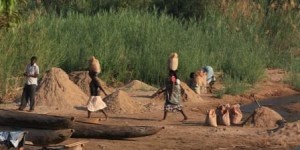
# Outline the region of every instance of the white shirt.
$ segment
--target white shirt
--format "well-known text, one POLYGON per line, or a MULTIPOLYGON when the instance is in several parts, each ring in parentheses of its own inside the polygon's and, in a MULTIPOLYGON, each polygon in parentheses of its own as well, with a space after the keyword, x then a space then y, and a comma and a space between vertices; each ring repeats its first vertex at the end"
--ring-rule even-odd
MULTIPOLYGON (((39 68, 37 64, 36 63, 32 65, 30 63, 26 66, 25 73, 28 75, 32 75, 39 74, 39 68)), ((33 84, 37 85, 38 83, 38 78, 36 77, 26 77, 26 81, 25 84, 29 85, 33 85, 33 84)))

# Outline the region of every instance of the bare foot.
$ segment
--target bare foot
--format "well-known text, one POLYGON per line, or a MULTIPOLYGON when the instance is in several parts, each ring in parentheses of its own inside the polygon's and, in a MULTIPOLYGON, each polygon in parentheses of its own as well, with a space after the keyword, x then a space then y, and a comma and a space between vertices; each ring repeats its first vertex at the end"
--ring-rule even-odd
POLYGON ((188 120, 188 118, 185 118, 180 122, 184 122, 188 120))
POLYGON ((108 118, 99 118, 99 121, 104 121, 108 120, 108 118))
POLYGON ((160 119, 159 121, 161 122, 167 120, 165 119, 160 119))
POLYGON ((15 110, 22 111, 26 111, 23 109, 19 108, 15 110))

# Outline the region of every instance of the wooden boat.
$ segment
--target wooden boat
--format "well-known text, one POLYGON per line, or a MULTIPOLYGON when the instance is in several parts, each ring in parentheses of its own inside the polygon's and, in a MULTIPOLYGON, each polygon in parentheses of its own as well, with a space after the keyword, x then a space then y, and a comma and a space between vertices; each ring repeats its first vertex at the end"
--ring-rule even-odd
POLYGON ((99 118, 77 118, 76 116, 75 121, 76 122, 78 122, 92 124, 100 124, 101 123, 101 119, 99 118))
POLYGON ((68 130, 75 129, 71 131, 74 132, 71 137, 78 138, 88 138, 111 139, 119 139, 140 137, 152 135, 157 133, 163 129, 163 127, 145 126, 127 126, 105 125, 97 124, 89 123, 82 123, 85 122, 89 122, 90 120, 78 122, 73 118, 69 118, 54 116, 21 112, 5 110, 0 110, 0 126, 10 129, 13 127, 13 129, 19 129, 22 131, 30 131, 28 140, 33 140, 35 145, 46 144, 51 144, 56 143, 63 140, 66 136, 62 129, 68 130), (60 135, 63 138, 55 138, 60 135), (53 138, 50 137, 53 136, 53 138))
POLYGON ((72 125, 74 121, 74 117, 67 118, 65 117, 53 116, 41 114, 28 113, 16 111, 0 109, 0 126, 9 126, 26 128, 45 129, 57 130, 58 129, 69 129, 72 125))
POLYGON ((74 122, 73 130, 74 128, 75 132, 73 133, 71 137, 74 138, 86 138, 107 139, 117 139, 132 138, 148 136, 153 135, 157 133, 163 129, 164 127, 144 126, 126 126, 108 125, 104 125, 90 124, 78 122, 74 122))

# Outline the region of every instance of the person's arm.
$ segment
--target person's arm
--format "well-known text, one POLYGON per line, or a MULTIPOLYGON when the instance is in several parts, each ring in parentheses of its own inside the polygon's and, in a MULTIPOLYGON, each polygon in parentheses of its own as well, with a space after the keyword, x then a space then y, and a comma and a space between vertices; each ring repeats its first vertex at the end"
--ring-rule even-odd
POLYGON ((161 88, 155 92, 151 97, 153 98, 162 93, 165 92, 166 88, 161 88))
POLYGON ((159 89, 157 93, 156 92, 157 95, 162 93, 166 91, 166 88, 163 88, 159 89))
POLYGON ((37 78, 39 74, 39 67, 37 66, 35 66, 34 73, 33 75, 26 75, 29 77, 37 78))
POLYGON ((108 95, 102 87, 103 86, 99 85, 100 90, 104 92, 103 93, 105 94, 106 97, 108 95))
POLYGON ((173 88, 175 85, 176 84, 172 84, 172 89, 171 87, 170 92, 169 96, 170 94, 169 98, 170 100, 170 98, 173 93, 173 88))
POLYGON ((31 77, 36 78, 38 77, 38 74, 35 73, 34 75, 27 75, 27 77, 31 77))
POLYGON ((23 76, 27 76, 25 77, 29 76, 27 75, 27 71, 28 65, 26 65, 23 75, 23 76))

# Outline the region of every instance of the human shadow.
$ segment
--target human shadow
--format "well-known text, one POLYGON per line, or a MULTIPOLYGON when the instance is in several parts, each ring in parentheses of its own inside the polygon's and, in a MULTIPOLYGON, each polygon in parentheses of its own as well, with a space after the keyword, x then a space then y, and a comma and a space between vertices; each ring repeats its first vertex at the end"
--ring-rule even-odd
POLYGON ((181 123, 177 124, 170 124, 168 125, 181 126, 204 126, 205 123, 201 121, 182 121, 181 123))
POLYGON ((84 106, 74 106, 75 109, 83 111, 87 111, 87 108, 84 106))
POLYGON ((131 96, 131 97, 144 98, 150 98, 150 99, 154 97, 150 95, 134 95, 136 96, 131 96))

